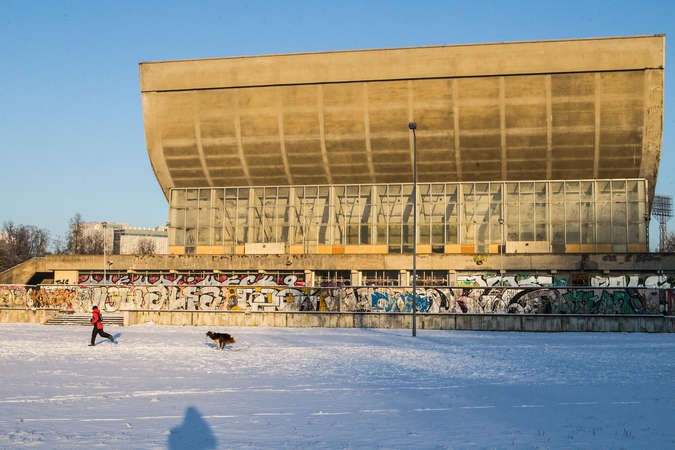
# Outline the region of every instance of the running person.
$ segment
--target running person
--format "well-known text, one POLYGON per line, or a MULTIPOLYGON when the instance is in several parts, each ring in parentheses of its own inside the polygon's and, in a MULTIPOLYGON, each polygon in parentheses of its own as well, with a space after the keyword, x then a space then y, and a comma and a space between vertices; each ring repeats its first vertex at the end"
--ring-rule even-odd
POLYGON ((103 330, 103 325, 102 321, 101 314, 97 306, 93 306, 92 311, 92 318, 89 320, 93 323, 93 328, 91 338, 91 342, 89 346, 95 346, 95 339, 97 334, 103 337, 108 339, 114 343, 114 337, 103 330))

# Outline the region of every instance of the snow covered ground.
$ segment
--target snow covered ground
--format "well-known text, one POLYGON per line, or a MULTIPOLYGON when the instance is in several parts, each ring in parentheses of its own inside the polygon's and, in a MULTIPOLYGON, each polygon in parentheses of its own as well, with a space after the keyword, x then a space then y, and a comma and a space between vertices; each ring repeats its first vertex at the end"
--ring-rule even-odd
POLYGON ((209 328, 157 326, 105 327, 118 339, 114 344, 99 338, 97 347, 88 347, 90 327, 0 324, 0 448, 86 448, 99 447, 132 449, 227 448, 265 449, 408 448, 569 448, 596 449, 675 448, 675 334, 574 333, 553 334, 437 331, 420 330, 414 339, 409 330, 345 329, 232 328, 212 330, 236 334, 237 343, 220 352, 204 337, 209 328))

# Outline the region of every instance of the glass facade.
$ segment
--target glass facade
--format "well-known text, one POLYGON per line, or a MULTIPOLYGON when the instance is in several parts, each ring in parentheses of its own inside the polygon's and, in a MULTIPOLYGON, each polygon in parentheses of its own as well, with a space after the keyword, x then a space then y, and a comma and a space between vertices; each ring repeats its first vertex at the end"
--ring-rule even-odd
MULTIPOLYGON (((501 249, 506 252, 557 253, 604 252, 638 252, 647 250, 647 182, 643 179, 614 179, 610 180, 534 181, 449 183, 417 183, 418 253, 497 253, 501 249)), ((246 244, 283 244, 283 253, 303 254, 378 253, 411 253, 413 248, 413 188, 411 184, 392 184, 172 189, 170 195, 170 224, 169 235, 170 253, 244 254, 246 244)))

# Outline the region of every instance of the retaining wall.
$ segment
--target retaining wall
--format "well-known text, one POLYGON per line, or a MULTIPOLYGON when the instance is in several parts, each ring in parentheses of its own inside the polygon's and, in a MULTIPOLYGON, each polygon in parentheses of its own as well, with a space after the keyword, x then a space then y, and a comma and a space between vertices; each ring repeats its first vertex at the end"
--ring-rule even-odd
MULTIPOLYGON (((251 285, 241 286, 217 285, 161 285, 155 286, 133 285, 82 286, 78 285, 0 286, 0 307, 17 308, 58 308, 75 312, 88 312, 96 305, 106 314, 126 310, 183 311, 312 312, 355 313, 411 313, 413 309, 412 287, 369 286, 343 287, 316 287, 251 285)), ((607 286, 491 286, 487 285, 423 287, 418 288, 415 295, 416 311, 427 314, 508 314, 579 315, 671 315, 675 307, 675 292, 670 279, 656 277, 647 282, 652 287, 615 285, 607 286), (666 287, 657 287, 660 280, 666 287)))
MULTIPOLYGON (((670 333, 675 331, 675 317, 654 315, 647 316, 631 315, 533 315, 511 314, 416 314, 416 327, 421 330, 521 331, 534 332, 629 332, 670 333)), ((392 328, 403 329, 412 327, 412 313, 359 313, 275 312, 256 312, 160 311, 132 310, 123 312, 125 326, 152 322, 165 325, 231 327, 246 326, 290 327, 304 328, 311 327, 339 328, 392 328)))
POLYGON ((60 312, 59 308, 0 308, 0 323, 34 323, 45 324, 50 319, 55 316, 60 312))
MULTIPOLYGON (((625 332, 670 333, 675 332, 675 317, 658 315, 567 315, 511 314, 431 314, 417 313, 416 324, 418 330, 513 331, 536 332, 625 332)), ((125 310, 123 314, 125 326, 149 323, 175 326, 254 327, 335 328, 377 328, 412 329, 412 313, 362 313, 310 312, 172 311, 125 310)), ((59 313, 59 309, 42 309, 0 308, 0 323, 44 323, 59 313)))

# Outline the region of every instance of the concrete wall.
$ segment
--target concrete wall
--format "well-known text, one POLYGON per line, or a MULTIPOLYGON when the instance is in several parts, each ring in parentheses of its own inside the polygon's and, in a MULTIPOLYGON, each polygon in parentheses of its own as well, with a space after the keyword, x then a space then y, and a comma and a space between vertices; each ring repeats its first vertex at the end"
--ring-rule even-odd
POLYGON ((59 309, 57 308, 38 309, 34 308, 30 309, 22 308, 0 308, 0 323, 34 323, 45 324, 50 319, 59 313, 59 309))
MULTIPOLYGON (((147 286, 111 285, 77 286, 52 285, 42 286, 0 286, 0 307, 15 308, 57 308, 73 312, 89 312, 94 305, 106 312, 130 310, 163 311, 195 311, 300 312, 385 313, 394 315, 413 311, 412 287, 369 286, 332 288, 285 286, 251 285, 237 286, 200 284, 196 285, 155 285, 147 286)), ((669 315, 675 308, 675 290, 671 286, 673 279, 655 277, 652 287, 639 287, 633 284, 621 286, 609 285, 590 287, 529 286, 525 287, 499 286, 446 286, 418 288, 415 294, 415 311, 429 314, 528 314, 549 315, 563 314, 606 315, 669 315), (655 287, 660 282, 669 287, 655 287)))
MULTIPOLYGON (((113 261, 108 270, 109 275, 126 275, 130 273, 162 273, 167 274, 171 271, 184 274, 212 274, 217 270, 224 273, 249 271, 256 274, 262 271, 283 271, 287 273, 320 270, 412 270, 412 254, 355 254, 350 255, 108 255, 108 259, 113 261)), ((580 272, 592 274, 639 273, 675 274, 675 253, 595 253, 591 254, 504 254, 500 260, 500 254, 486 254, 479 260, 472 254, 433 254, 419 255, 417 259, 417 271, 449 270, 456 274, 475 275, 498 273, 501 267, 508 274, 549 274, 569 272, 580 272)), ((77 270, 81 272, 103 272, 103 255, 49 255, 41 258, 34 258, 0 274, 0 284, 27 284, 33 275, 38 272, 51 273, 58 271, 77 270)), ((352 279, 352 285, 359 285, 358 279, 352 279)))
MULTIPOLYGON (((675 317, 655 316, 579 315, 495 315, 473 314, 466 315, 454 314, 417 314, 416 321, 418 330, 510 331, 545 332, 629 332, 670 333, 674 331, 675 317)), ((254 327, 341 328, 386 328, 401 329, 412 328, 412 315, 408 313, 291 313, 276 312, 272 313, 161 311, 132 310, 123 312, 125 325, 133 325, 151 322, 164 325, 230 327, 250 326, 254 327)))
MULTIPOLYGON (((416 325, 418 330, 510 331, 533 332, 626 332, 671 333, 675 331, 675 317, 668 316, 604 315, 545 315, 475 314, 416 314, 416 325)), ((176 326, 249 327, 339 328, 373 328, 412 329, 412 317, 411 313, 347 313, 259 312, 253 313, 241 311, 224 312, 127 310, 123 312, 125 326, 129 326, 147 323, 176 326)), ((0 308, 0 323, 44 323, 59 313, 59 309, 40 309, 0 308)))
POLYGON ((367 81, 440 78, 449 74, 459 77, 628 70, 651 68, 662 68, 665 64, 665 35, 560 40, 439 46, 270 55, 150 62, 140 63, 141 92, 152 92, 233 87, 248 87, 367 81))

